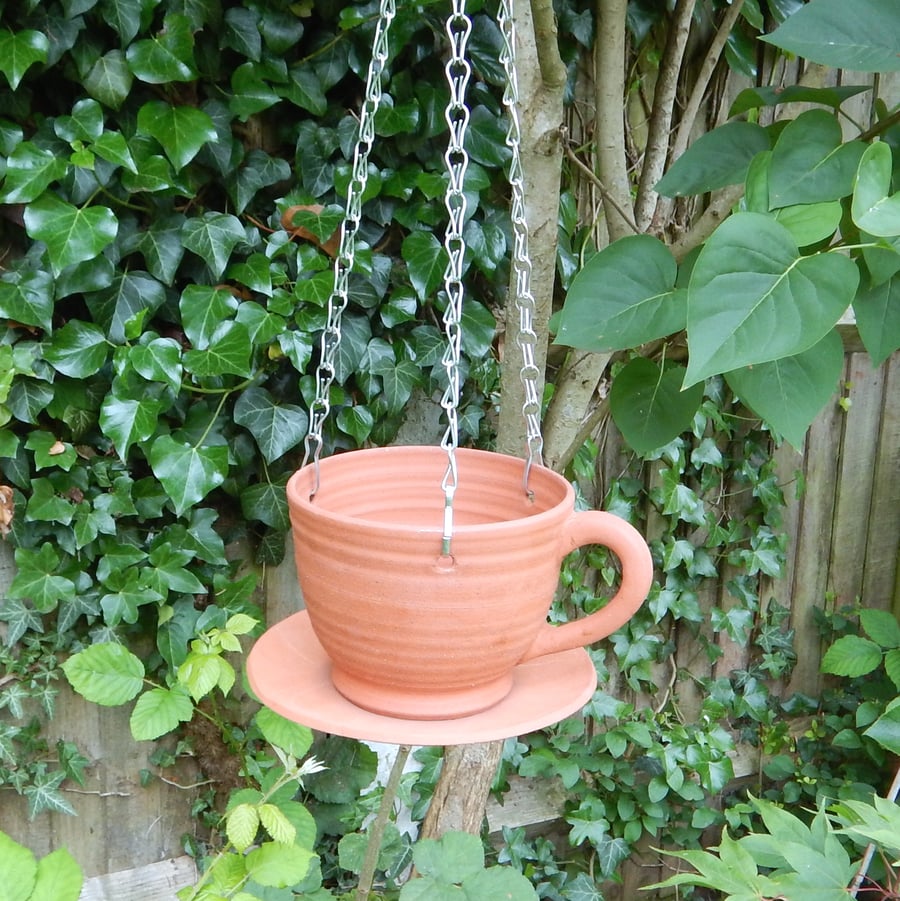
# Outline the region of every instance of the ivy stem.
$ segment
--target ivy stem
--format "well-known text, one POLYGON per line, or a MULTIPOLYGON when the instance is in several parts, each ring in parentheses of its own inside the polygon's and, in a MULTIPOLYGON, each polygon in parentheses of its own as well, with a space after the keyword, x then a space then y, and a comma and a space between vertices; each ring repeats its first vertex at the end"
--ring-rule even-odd
POLYGON ((222 395, 217 407, 206 428, 194 446, 195 450, 203 445, 207 437, 220 413, 231 391, 222 395))
POLYGON ((361 869, 356 895, 356 901, 367 901, 373 884, 379 854, 384 834, 397 793, 403 771, 411 750, 410 745, 400 745, 384 789, 378 812, 368 831, 368 839, 365 855, 361 869))

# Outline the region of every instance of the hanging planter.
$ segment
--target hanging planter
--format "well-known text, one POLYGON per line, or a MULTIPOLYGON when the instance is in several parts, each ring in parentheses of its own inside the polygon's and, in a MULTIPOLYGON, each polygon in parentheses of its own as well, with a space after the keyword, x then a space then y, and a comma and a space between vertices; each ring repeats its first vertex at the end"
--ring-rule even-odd
POLYGON ((531 471, 528 493, 522 487, 522 459, 473 449, 458 449, 459 486, 454 499, 452 554, 442 553, 443 474, 447 458, 440 448, 413 446, 362 450, 321 461, 321 484, 314 496, 315 468, 307 465, 289 480, 288 494, 298 575, 311 626, 332 663, 331 678, 336 689, 354 704, 382 715, 416 719, 452 719, 477 713, 498 703, 511 691, 514 667, 530 659, 581 647, 603 638, 625 623, 644 600, 653 578, 650 552, 638 532, 622 519, 599 511, 574 512, 574 490, 564 478, 542 466, 531 471), (557 587, 562 557, 586 543, 609 546, 622 563, 622 583, 617 595, 597 613, 566 625, 552 626, 545 621, 557 587))

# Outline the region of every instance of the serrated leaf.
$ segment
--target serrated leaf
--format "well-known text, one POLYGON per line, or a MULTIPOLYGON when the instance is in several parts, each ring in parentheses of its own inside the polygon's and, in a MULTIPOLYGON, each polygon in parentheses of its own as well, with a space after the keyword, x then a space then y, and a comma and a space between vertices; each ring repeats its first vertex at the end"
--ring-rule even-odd
POLYGON ((259 812, 257 806, 249 803, 241 803, 227 814, 225 826, 227 835, 229 840, 239 852, 245 851, 255 840, 260 822, 259 812))
POLYGON ((105 336, 99 328, 90 323, 75 319, 70 321, 54 333, 53 338, 42 347, 42 356, 59 372, 76 379, 83 379, 98 373, 106 361, 109 351, 109 346, 105 336))
POLYGON ((860 622, 867 635, 884 649, 900 648, 900 623, 894 614, 885 610, 868 608, 860 610, 860 622))
POLYGON ((134 698, 143 687, 144 667, 140 659, 123 646, 115 643, 103 643, 90 646, 63 661, 62 668, 73 689, 90 701, 105 706, 118 706, 134 698))
POLYGON ((145 692, 138 698, 130 718, 130 730, 135 741, 152 741, 175 730, 180 722, 189 722, 193 716, 194 708, 190 698, 184 691, 178 689, 154 688, 145 692))
POLYGON ((683 367, 671 366, 661 370, 657 364, 647 358, 635 358, 614 379, 609 398, 611 415, 630 447, 640 455, 662 446, 690 427, 703 396, 703 384, 692 385, 689 389, 681 390, 684 373, 683 367))
POLYGON ((571 282, 560 319, 556 343, 596 352, 632 348, 651 340, 678 332, 684 328, 687 314, 687 293, 675 288, 677 266, 670 252, 657 238, 647 235, 626 237, 611 244, 590 258, 571 282))
POLYGON ((153 442, 149 455, 149 461, 154 473, 166 490, 179 516, 224 482, 228 472, 228 448, 220 446, 193 446, 188 443, 176 441, 171 435, 162 435, 153 442))
POLYGON ((234 415, 235 421, 250 431, 267 462, 271 463, 296 446, 303 440, 309 425, 308 415, 304 409, 298 406, 289 404, 278 404, 269 392, 262 388, 253 387, 243 392, 235 404, 234 415))
POLYGON ((29 901, 79 901, 84 879, 82 870, 73 856, 64 848, 59 848, 44 856, 38 863, 37 877, 29 901))
POLYGON ((893 158, 890 146, 882 142, 877 142, 868 146, 860 159, 854 185, 851 212, 854 223, 862 230, 878 237, 893 237, 900 234, 900 192, 890 195, 890 191, 893 169, 893 158))
POLYGON ((296 830, 290 821, 275 804, 268 803, 260 806, 258 812, 260 821, 264 829, 275 842, 286 844, 292 844, 296 837, 296 830))
POLYGON ((29 901, 37 877, 38 865, 34 855, 29 849, 17 843, 7 834, 0 832, 0 879, 5 887, 7 894, 5 901, 29 901))
POLYGON ((885 672, 900 692, 900 650, 892 649, 885 654, 884 661, 885 672))
POLYGON ((808 427, 828 401, 832 398, 840 380, 844 363, 843 343, 836 331, 831 331, 820 342, 801 354, 734 370, 725 374, 726 380, 737 396, 750 408, 767 422, 795 448, 801 448, 808 427))
POLYGON ((842 676, 855 677, 865 675, 875 670, 882 661, 882 651, 878 644, 859 636, 847 635, 840 638, 829 647, 823 658, 821 666, 823 672, 842 676))
POLYGON ((462 887, 467 901, 481 901, 485 899, 502 899, 510 901, 537 901, 538 896, 531 882, 526 876, 510 867, 495 866, 482 870, 463 882, 462 887))
POLYGON ((211 211, 208 211, 201 216, 187 219, 182 228, 182 237, 185 247, 199 256, 206 262, 215 278, 219 278, 224 272, 234 248, 246 238, 241 222, 233 215, 211 211))
POLYGON ((149 135, 158 141, 177 172, 190 162, 207 142, 216 140, 217 133, 212 120, 208 114, 198 108, 187 106, 173 106, 162 101, 149 101, 139 109, 137 117, 138 133, 149 135))
POLYGON ((685 385, 691 385, 717 373, 798 354, 818 343, 831 329, 853 300, 859 280, 858 269, 847 257, 825 252, 802 258, 791 233, 768 216, 749 212, 735 214, 721 224, 707 242, 694 265, 688 295, 688 342, 690 354, 685 385))
POLYGON ((24 215, 26 230, 29 236, 46 244, 53 272, 57 275, 65 267, 97 257, 116 237, 118 230, 118 221, 110 208, 99 206, 80 208, 70 205, 49 192, 27 206, 24 215))
POLYGON ((885 713, 863 733, 894 755, 900 754, 900 707, 895 707, 885 713))
POLYGON ((264 738, 269 742, 299 759, 305 756, 311 747, 313 738, 312 731, 307 727, 289 720, 267 707, 263 707, 256 713, 256 722, 264 738))
POLYGON ((162 29, 152 38, 131 43, 126 49, 126 59, 130 70, 138 79, 151 84, 165 84, 171 82, 185 82, 193 80, 198 76, 193 56, 194 37, 191 22, 186 16, 178 14, 170 14, 165 17, 162 29))
POLYGON ((294 885, 304 878, 316 856, 313 852, 295 845, 287 845, 274 842, 266 842, 246 855, 247 870, 252 879, 261 885, 277 888, 286 888, 294 885))
POLYGON ((413 850, 413 857, 416 869, 419 873, 430 876, 443 883, 459 883, 483 870, 485 861, 483 847, 479 838, 463 832, 448 832, 439 839, 423 839, 416 843, 413 850))
POLYGON ((0 69, 6 77, 12 90, 17 89, 25 73, 34 63, 46 63, 50 46, 47 37, 40 32, 32 30, 22 30, 14 33, 4 28, 0 30, 0 69))

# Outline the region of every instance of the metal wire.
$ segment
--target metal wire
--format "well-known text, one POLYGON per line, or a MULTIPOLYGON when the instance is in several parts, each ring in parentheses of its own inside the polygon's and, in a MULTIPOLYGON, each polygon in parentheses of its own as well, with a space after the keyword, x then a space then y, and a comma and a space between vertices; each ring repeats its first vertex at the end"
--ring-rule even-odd
POLYGON ((445 202, 449 218, 444 240, 448 261, 444 276, 447 304, 443 318, 447 341, 442 361, 447 377, 447 385, 441 403, 446 415, 447 425, 441 444, 448 456, 447 467, 442 483, 445 496, 442 554, 450 556, 453 527, 453 501, 458 482, 456 452, 459 437, 458 410, 460 399, 461 322, 464 293, 463 276, 466 245, 463 236, 467 207, 464 184, 469 158, 464 146, 469 119, 466 97, 471 68, 465 54, 472 24, 465 11, 465 0, 453 0, 452 11, 445 24, 452 52, 444 69, 451 95, 444 114, 449 128, 449 140, 444 159, 448 178, 445 202))
POLYGON ((519 101, 516 60, 516 43, 513 0, 500 0, 498 22, 503 38, 503 45, 500 55, 506 78, 503 102, 507 112, 508 124, 506 142, 511 151, 509 178, 511 190, 511 218, 514 239, 512 261, 515 278, 515 298, 520 320, 517 340, 522 353, 521 380, 526 394, 522 410, 526 427, 527 456, 523 479, 524 489, 528 491, 528 482, 531 469, 534 463, 542 464, 543 441, 541 432, 540 417, 542 408, 538 388, 540 372, 535 360, 537 337, 533 326, 535 303, 531 287, 532 266, 529 254, 524 179, 521 157, 521 131, 518 109, 519 101))
POLYGON ((322 430, 330 409, 330 390, 336 374, 335 358, 341 341, 341 318, 348 304, 349 278, 354 265, 357 233, 361 222, 362 199, 367 185, 369 155, 375 138, 375 115, 381 103, 384 71, 389 54, 388 33, 396 12, 396 0, 381 0, 373 45, 373 52, 367 71, 364 100, 360 112, 358 137, 355 147, 344 217, 341 224, 339 248, 335 258, 333 289, 328 301, 326 324, 320 340, 320 359, 316 373, 316 396, 310 407, 310 425, 305 441, 304 467, 311 459, 315 466, 315 479, 312 496, 318 491, 320 481, 319 461, 323 443, 322 430))

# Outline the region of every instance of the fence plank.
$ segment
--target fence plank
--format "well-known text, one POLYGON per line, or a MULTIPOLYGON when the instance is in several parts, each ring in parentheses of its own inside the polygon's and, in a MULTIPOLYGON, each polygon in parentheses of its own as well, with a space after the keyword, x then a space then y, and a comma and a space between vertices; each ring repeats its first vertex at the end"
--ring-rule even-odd
POLYGON ((171 901, 179 889, 194 883, 197 878, 196 866, 192 858, 184 856, 96 877, 86 881, 78 901, 153 901, 171 901))

